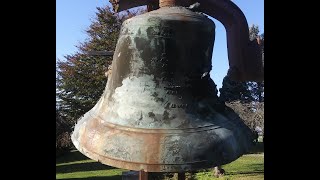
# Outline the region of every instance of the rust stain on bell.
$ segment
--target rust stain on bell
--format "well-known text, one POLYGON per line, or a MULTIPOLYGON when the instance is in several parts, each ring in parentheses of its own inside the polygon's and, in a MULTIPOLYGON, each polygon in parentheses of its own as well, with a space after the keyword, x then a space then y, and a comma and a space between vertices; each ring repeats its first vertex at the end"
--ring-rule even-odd
MULTIPOLYGON (((77 149, 90 158, 111 166, 138 171, 142 169, 147 172, 183 172, 212 167, 229 163, 247 152, 253 141, 253 137, 248 127, 231 111, 225 111, 222 104, 218 102, 214 84, 209 75, 212 66, 211 59, 215 35, 215 25, 209 18, 191 8, 184 7, 193 3, 192 1, 162 0, 159 4, 160 8, 129 19, 123 23, 117 45, 113 56, 112 73, 108 75, 108 80, 105 91, 96 105, 79 120, 72 135, 72 140, 77 149)), ((206 2, 200 1, 200 7, 208 3, 219 10, 218 18, 233 11, 239 11, 231 1, 215 1, 211 0, 206 2), (232 9, 227 12, 225 5, 232 9)), ((120 10, 146 4, 155 3, 155 1, 132 1, 118 0, 113 2, 115 9, 120 10)), ((238 67, 237 61, 232 63, 241 75, 239 80, 250 76, 254 79, 252 71, 246 74, 245 70, 249 63, 238 67)))

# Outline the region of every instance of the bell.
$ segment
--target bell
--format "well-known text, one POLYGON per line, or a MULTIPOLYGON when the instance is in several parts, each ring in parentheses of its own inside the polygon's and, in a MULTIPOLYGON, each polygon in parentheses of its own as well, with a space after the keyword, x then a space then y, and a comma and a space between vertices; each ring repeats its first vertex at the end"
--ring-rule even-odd
MULTIPOLYGON (((248 151, 253 141, 252 133, 237 116, 234 112, 225 110, 226 106, 218 101, 216 87, 210 77, 212 51, 215 37, 215 24, 205 15, 196 11, 192 7, 186 8, 186 3, 192 4, 192 1, 167 1, 163 0, 159 2, 160 8, 129 19, 123 23, 113 58, 112 67, 104 93, 96 105, 77 122, 72 136, 72 140, 76 148, 86 156, 107 165, 125 169, 150 172, 179 172, 190 171, 222 165, 233 161, 248 151)), ((231 1, 224 1, 219 2, 210 1, 212 6, 223 12, 240 12, 231 1), (221 6, 220 2, 224 2, 227 6, 221 6), (231 8, 228 11, 222 8, 231 8)), ((154 1, 137 1, 120 1, 113 6, 121 9, 121 2, 127 8, 142 5, 147 2, 154 3, 154 1)), ((233 64, 241 78, 250 77, 254 71, 243 71, 247 66, 236 66, 242 64, 234 60, 233 64), (249 76, 243 72, 250 72, 249 76)), ((201 3, 199 8, 209 1, 197 1, 201 3)), ((238 29, 233 33, 245 32, 238 29)), ((233 58, 238 54, 234 51, 233 58)))

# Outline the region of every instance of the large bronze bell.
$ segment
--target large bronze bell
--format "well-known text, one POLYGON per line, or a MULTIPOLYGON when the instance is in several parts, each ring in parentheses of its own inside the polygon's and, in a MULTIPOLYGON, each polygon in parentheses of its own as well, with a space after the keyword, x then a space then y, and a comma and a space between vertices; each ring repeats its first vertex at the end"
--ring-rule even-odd
MULTIPOLYGON (((254 141, 251 132, 233 112, 225 110, 225 106, 218 101, 216 87, 209 75, 211 68, 211 58, 215 35, 215 24, 203 14, 195 11, 202 11, 222 21, 227 28, 230 69, 229 73, 234 79, 243 80, 257 80, 262 79, 261 63, 257 60, 259 56, 253 42, 248 41, 248 27, 241 11, 230 0, 199 0, 200 6, 193 9, 188 7, 194 1, 161 0, 160 8, 126 20, 123 24, 114 55, 112 65, 112 72, 108 79, 105 91, 97 104, 78 121, 72 135, 72 140, 76 148, 85 155, 104 164, 120 168, 150 172, 176 172, 189 171, 221 165, 232 162, 246 152, 254 141)), ((154 0, 143 0, 130 1, 118 0, 113 2, 117 11, 145 4, 154 5, 154 0)))

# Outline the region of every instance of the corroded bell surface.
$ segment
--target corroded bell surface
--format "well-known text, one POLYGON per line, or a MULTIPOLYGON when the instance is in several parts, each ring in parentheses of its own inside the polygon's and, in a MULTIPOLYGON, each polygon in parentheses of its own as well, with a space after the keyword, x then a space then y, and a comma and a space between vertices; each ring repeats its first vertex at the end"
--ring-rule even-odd
POLYGON ((108 79, 105 91, 96 105, 79 120, 72 135, 72 140, 77 149, 90 158, 111 166, 133 170, 143 170, 147 172, 174 172, 189 171, 221 165, 231 162, 246 152, 252 143, 251 132, 234 113, 225 111, 225 106, 218 102, 216 87, 209 76, 215 31, 215 24, 204 15, 182 7, 162 7, 162 8, 128 19, 123 24, 114 55, 112 65, 112 72, 108 79))

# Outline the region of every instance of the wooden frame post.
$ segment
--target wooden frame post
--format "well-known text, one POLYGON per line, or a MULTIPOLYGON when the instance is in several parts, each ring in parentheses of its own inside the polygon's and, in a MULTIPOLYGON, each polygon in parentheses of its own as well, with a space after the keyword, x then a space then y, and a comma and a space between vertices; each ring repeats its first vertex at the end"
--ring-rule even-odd
POLYGON ((148 180, 148 173, 143 170, 140 170, 139 173, 139 180, 148 180))

